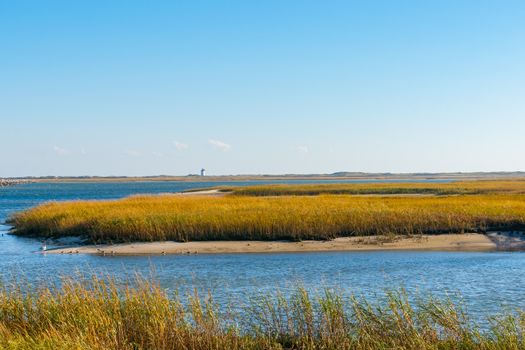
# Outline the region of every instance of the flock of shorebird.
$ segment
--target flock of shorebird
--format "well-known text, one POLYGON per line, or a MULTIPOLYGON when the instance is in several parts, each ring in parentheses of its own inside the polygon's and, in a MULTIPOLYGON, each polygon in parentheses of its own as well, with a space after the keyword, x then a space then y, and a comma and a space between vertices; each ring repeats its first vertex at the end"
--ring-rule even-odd
POLYGON ((61 252, 60 250, 60 254, 78 254, 79 252, 78 250, 66 252, 62 250, 61 252))
MULTIPOLYGON (((99 249, 97 249, 97 253, 104 256, 108 254, 106 251, 99 249)), ((114 252, 113 250, 108 253, 111 255, 115 255, 115 250, 114 252)))
MULTIPOLYGON (((108 252, 104 250, 97 248, 97 254, 104 256, 108 255, 112 255, 112 256, 116 255, 116 252, 113 250, 112 250, 108 252)), ((161 255, 166 255, 166 252, 162 250, 161 255)))
MULTIPOLYGON (((97 254, 100 255, 104 256, 109 255, 113 256, 117 255, 117 252, 113 250, 109 251, 103 250, 99 248, 97 248, 97 254)), ((188 251, 186 252, 181 252, 178 254, 185 254, 189 255, 193 254, 197 254, 197 252, 194 252, 188 251)), ((166 251, 162 251, 161 250, 160 255, 165 255, 167 254, 166 251)), ((78 253, 78 250, 75 252, 78 253)))

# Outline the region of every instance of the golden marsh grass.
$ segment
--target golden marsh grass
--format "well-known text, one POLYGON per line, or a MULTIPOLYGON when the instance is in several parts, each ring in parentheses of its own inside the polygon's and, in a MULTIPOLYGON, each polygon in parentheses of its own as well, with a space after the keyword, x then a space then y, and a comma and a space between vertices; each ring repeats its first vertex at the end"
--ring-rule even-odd
POLYGON ((417 194, 424 195, 467 195, 490 194, 525 194, 525 180, 519 179, 517 180, 481 180, 475 181, 424 183, 349 183, 324 184, 282 185, 263 185, 239 187, 232 187, 224 186, 219 188, 221 191, 230 192, 235 195, 252 196, 270 196, 303 195, 337 194, 358 195, 413 195, 417 194))
POLYGON ((479 232, 491 229, 519 229, 525 226, 525 195, 508 194, 484 195, 386 197, 338 195, 258 197, 227 195, 222 197, 169 195, 151 196, 138 196, 112 201, 88 201, 48 203, 13 216, 10 221, 14 226, 16 234, 42 237, 85 236, 92 242, 160 241, 166 240, 185 241, 214 240, 284 240, 329 239, 346 236, 361 236, 381 234, 425 234, 479 232))

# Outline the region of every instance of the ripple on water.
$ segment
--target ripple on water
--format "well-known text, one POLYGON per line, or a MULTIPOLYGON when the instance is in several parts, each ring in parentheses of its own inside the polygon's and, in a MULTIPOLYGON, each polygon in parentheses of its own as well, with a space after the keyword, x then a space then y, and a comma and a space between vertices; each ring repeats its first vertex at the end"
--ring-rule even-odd
MULTIPOLYGON (((36 253, 41 245, 38 240, 16 237, 5 234, 9 228, 2 224, 0 231, 4 236, 0 238, 0 275, 3 280, 25 280, 33 284, 44 283, 57 283, 60 275, 73 276, 79 273, 90 274, 94 273, 110 275, 122 280, 133 279, 136 273, 159 280, 162 286, 170 290, 178 289, 182 294, 190 293, 195 286, 203 293, 211 290, 216 301, 225 303, 233 298, 241 299, 257 293, 272 293, 278 290, 287 293, 299 284, 311 290, 321 290, 326 287, 364 296, 372 300, 383 296, 383 290, 402 287, 411 295, 430 293, 442 297, 448 296, 459 301, 461 296, 470 313, 479 317, 486 314, 500 312, 502 307, 525 307, 522 292, 525 288, 525 276, 522 272, 525 265, 525 255, 520 252, 494 252, 488 253, 466 252, 354 252, 198 255, 183 256, 123 257, 109 257, 78 255, 47 255, 36 253)), ((48 200, 94 199, 99 198, 117 198, 136 193, 155 193, 180 191, 185 189, 213 185, 200 183, 160 183, 78 184, 32 184, 0 188, 0 223, 10 214, 48 200)))

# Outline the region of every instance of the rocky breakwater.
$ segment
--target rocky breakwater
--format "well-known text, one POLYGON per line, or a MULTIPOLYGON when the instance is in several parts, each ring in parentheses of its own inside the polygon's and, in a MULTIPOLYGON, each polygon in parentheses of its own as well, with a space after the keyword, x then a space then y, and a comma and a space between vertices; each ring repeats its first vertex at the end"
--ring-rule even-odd
POLYGON ((27 183, 31 182, 30 180, 22 179, 10 179, 0 178, 0 187, 3 187, 15 185, 27 183))

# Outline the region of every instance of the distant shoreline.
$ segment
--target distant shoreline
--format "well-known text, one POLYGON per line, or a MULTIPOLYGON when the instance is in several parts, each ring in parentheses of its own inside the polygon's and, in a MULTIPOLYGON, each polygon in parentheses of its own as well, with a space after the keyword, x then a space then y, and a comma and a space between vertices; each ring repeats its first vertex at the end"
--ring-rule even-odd
POLYGON ((465 234, 451 234, 410 236, 395 236, 347 237, 326 241, 313 241, 309 240, 297 242, 279 241, 195 241, 182 243, 173 241, 92 245, 79 246, 53 249, 46 252, 52 254, 73 254, 118 255, 169 255, 259 253, 286 253, 309 252, 330 252, 345 251, 349 252, 368 251, 398 251, 402 250, 441 251, 493 251, 498 249, 498 244, 488 236, 483 234, 469 233, 465 234))
POLYGON ((162 182, 168 181, 181 182, 248 181, 287 180, 331 180, 336 181, 361 180, 365 181, 370 180, 384 181, 451 180, 508 179, 525 178, 525 172, 467 172, 463 173, 459 172, 451 173, 377 173, 340 172, 331 174, 294 174, 272 175, 236 175, 204 176, 193 175, 179 176, 162 175, 158 176, 77 176, 55 176, 33 177, 17 177, 5 178, 9 181, 24 181, 50 183, 85 182, 162 182))

